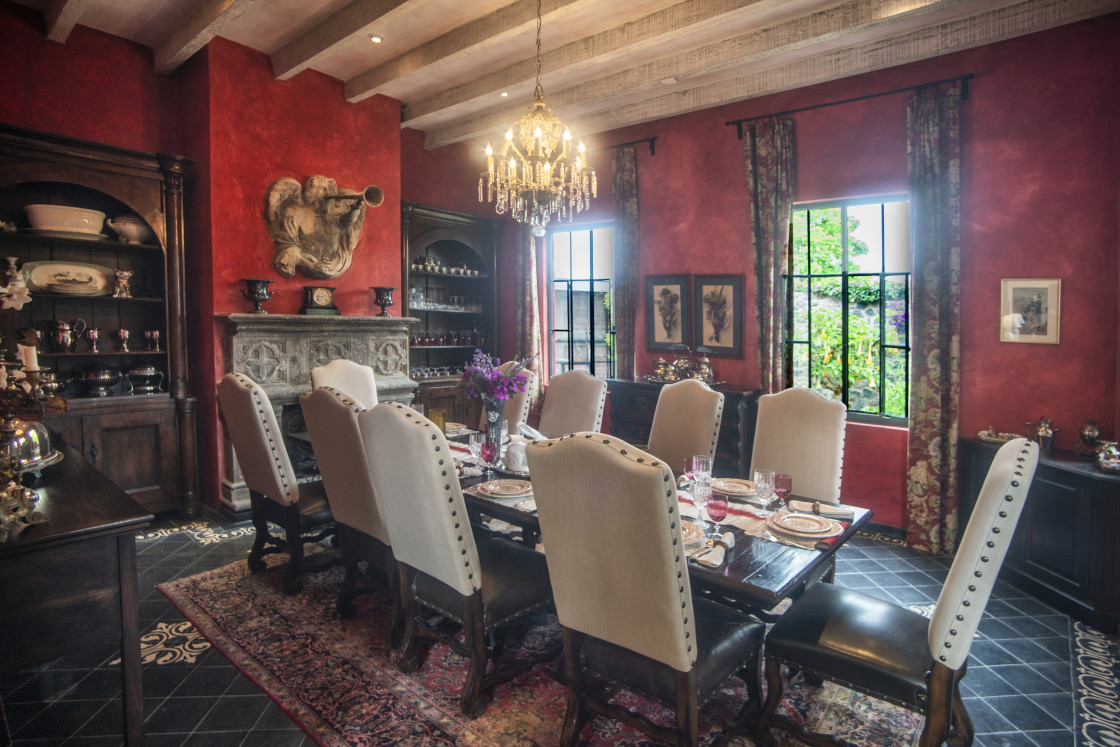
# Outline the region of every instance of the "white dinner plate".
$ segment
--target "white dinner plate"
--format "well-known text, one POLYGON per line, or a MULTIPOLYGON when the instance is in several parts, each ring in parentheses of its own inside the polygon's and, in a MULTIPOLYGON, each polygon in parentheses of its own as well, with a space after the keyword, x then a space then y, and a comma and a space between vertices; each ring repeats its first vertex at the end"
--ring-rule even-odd
POLYGON ((496 497, 512 497, 526 495, 532 492, 532 487, 530 481, 515 479, 500 479, 488 481, 477 486, 478 491, 484 494, 496 497))

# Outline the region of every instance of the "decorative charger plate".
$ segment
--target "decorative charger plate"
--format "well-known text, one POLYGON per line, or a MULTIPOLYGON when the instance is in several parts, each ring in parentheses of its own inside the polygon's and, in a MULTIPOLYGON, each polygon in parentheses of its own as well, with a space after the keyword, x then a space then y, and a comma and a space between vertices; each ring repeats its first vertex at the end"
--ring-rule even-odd
POLYGON ((514 470, 505 466, 503 462, 501 460, 496 464, 491 466, 491 469, 500 474, 506 475, 517 478, 527 478, 531 474, 527 471, 514 470))
POLYGON ((43 261, 26 263, 22 268, 29 290, 33 292, 46 292, 66 295, 89 296, 101 296, 110 294, 113 289, 115 272, 109 268, 99 265, 75 262, 43 261))
POLYGON ((812 514, 790 513, 774 514, 766 519, 766 524, 769 529, 776 532, 797 537, 807 537, 822 539, 838 535, 844 530, 840 523, 829 518, 812 514))
POLYGON ((445 422, 444 429, 446 434, 458 433, 467 430, 467 426, 461 423, 453 422, 445 422))
POLYGON ((753 481, 736 478, 717 478, 712 481, 712 486, 713 490, 733 495, 753 495, 756 493, 753 481))
POLYGON ((681 525, 684 541, 686 545, 698 543, 704 539, 704 531, 701 526, 693 522, 686 520, 682 520, 681 525))
POLYGON ((513 497, 526 495, 532 492, 532 486, 530 482, 526 480, 508 479, 499 479, 486 482, 477 486, 478 491, 486 495, 497 497, 513 497))

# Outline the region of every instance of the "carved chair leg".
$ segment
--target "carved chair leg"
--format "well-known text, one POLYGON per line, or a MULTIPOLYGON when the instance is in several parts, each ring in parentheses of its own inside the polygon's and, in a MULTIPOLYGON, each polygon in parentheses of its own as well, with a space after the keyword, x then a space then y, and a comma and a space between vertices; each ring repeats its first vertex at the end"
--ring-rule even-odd
POLYGON ((402 601, 402 580, 400 568, 395 559, 390 558, 388 562, 387 574, 389 591, 393 602, 392 620, 388 632, 387 640, 388 648, 390 652, 402 644, 403 628, 405 621, 405 613, 402 601))
POLYGON ((952 715, 952 732, 950 736, 950 740, 954 747, 972 747, 974 736, 974 728, 969 715, 961 697, 959 689, 960 680, 963 676, 964 667, 962 667, 961 676, 956 679, 954 683, 952 715))
POLYGON ((776 659, 766 658, 766 668, 767 696, 753 730, 752 735, 755 740, 770 744, 770 739, 766 733, 769 727, 769 721, 781 700, 784 690, 784 684, 781 671, 782 665, 776 659))
POLYGON ((578 651, 585 637, 581 634, 563 627, 562 631, 563 645, 563 676, 568 690, 566 714, 559 743, 565 747, 575 747, 579 744, 581 730, 587 721, 587 714, 582 694, 583 685, 578 660, 578 651))
MULTIPOLYGON (((938 747, 948 740, 955 709, 954 696, 960 678, 964 676, 965 667, 955 671, 938 662, 934 662, 926 678, 927 684, 927 699, 925 711, 925 721, 919 743, 921 747, 938 747)), ((970 722, 967 727, 971 729, 970 722)))
POLYGON ((262 501, 270 499, 254 491, 250 491, 251 511, 251 518, 255 531, 254 543, 248 558, 248 568, 255 573, 263 571, 266 567, 263 558, 266 546, 271 540, 267 519, 265 515, 265 507, 262 501))
POLYGON ((297 506, 293 504, 286 507, 284 514, 284 527, 289 553, 289 563, 283 578, 283 587, 286 593, 290 595, 298 594, 302 587, 301 578, 304 571, 304 551, 301 533, 301 524, 297 506))
POLYGON ((699 742, 699 717, 698 688, 695 667, 688 672, 675 671, 676 689, 676 721, 677 743, 682 747, 695 747, 699 742))
POLYGON ((468 718, 476 718, 484 712, 486 704, 482 696, 482 685, 489 660, 481 590, 464 599, 464 632, 465 642, 470 651, 470 662, 460 701, 461 710, 468 718))
POLYGON ((747 698, 732 722, 728 724, 725 737, 719 744, 725 743, 732 737, 746 732, 746 727, 750 722, 751 716, 760 710, 762 703, 762 690, 761 686, 762 664, 761 650, 757 650, 739 671, 739 677, 744 681, 747 691, 747 698))
POLYGON ((415 672, 419 668, 421 661, 417 652, 418 638, 418 617, 421 611, 420 606, 410 592, 412 577, 416 572, 403 564, 399 564, 400 572, 399 577, 402 612, 404 627, 400 650, 397 656, 397 663, 400 670, 405 673, 415 672))

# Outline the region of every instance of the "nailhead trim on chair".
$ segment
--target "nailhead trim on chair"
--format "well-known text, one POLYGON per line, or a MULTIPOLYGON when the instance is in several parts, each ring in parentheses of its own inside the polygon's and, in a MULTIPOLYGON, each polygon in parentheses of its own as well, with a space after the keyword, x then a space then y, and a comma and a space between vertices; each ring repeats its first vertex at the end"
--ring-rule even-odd
MULTIPOLYGON (((583 433, 584 439, 601 438, 603 443, 611 447, 618 453, 637 463, 647 464, 644 457, 637 457, 630 454, 620 444, 627 443, 612 437, 597 433, 583 433)), ((677 527, 676 520, 672 518, 675 514, 676 503, 675 482, 672 487, 666 489, 666 497, 668 509, 670 531, 674 534, 673 545, 677 545, 675 534, 677 527)), ((682 557, 679 550, 674 557, 677 568, 679 579, 685 567, 682 563, 682 557)), ((544 443, 547 447, 570 438, 574 438, 578 434, 568 434, 544 443)), ((681 599, 681 610, 687 609, 687 601, 682 584, 679 588, 678 594, 681 599)), ((656 460, 648 463, 650 467, 661 467, 661 462, 656 460)), ((689 654, 693 652, 693 645, 689 642, 685 647, 689 654)), ((682 621, 686 626, 689 618, 682 614, 682 621)), ((690 634, 686 631, 685 635, 686 639, 690 638, 690 634)), ((664 479, 668 483, 668 476, 664 479)))
POLYGON ((326 390, 332 394, 343 404, 351 409, 356 413, 362 412, 363 408, 357 402, 350 398, 343 392, 333 387, 328 386, 319 387, 320 390, 326 390))
MULTIPOLYGON (((290 489, 286 480, 285 469, 277 451, 275 440, 264 414, 264 402, 260 396, 261 389, 248 377, 240 373, 234 373, 234 377, 242 387, 249 391, 257 407, 259 417, 267 438, 276 470, 285 492, 289 492, 290 489)), ((298 487, 296 499, 298 502, 298 487)))
POLYGON ((712 439, 709 446, 709 454, 714 458, 717 449, 717 445, 722 418, 724 403, 724 394, 720 392, 717 404, 717 411, 712 434, 712 439))
MULTIPOLYGON (((1008 517, 1007 511, 1001 510, 998 514, 996 521, 989 529, 989 537, 985 543, 988 548, 995 548, 995 541, 990 537, 1001 533, 1000 522, 1008 517)), ((983 578, 985 568, 981 567, 990 562, 989 556, 981 555, 978 560, 980 565, 975 566, 972 574, 977 578, 983 578)), ((1020 478, 1024 475, 1021 469, 1024 459, 1022 455, 1028 453, 1027 449, 1020 451, 1020 455, 1017 460, 1020 466, 1013 474, 1015 478, 1020 478)), ((966 597, 961 601, 961 607, 971 607, 971 600, 966 597)), ((942 644, 943 649, 952 649, 952 641, 946 639, 942 644)), ((1009 493, 1004 496, 1004 501, 1009 503, 1014 502, 1015 497, 1009 493)), ((1013 487, 1020 487, 1019 479, 1012 479, 1009 484, 1013 487)), ((977 591, 976 585, 970 584, 967 588, 968 592, 973 593, 977 591)), ((938 654, 938 660, 945 663, 948 658, 945 654, 938 654)), ((959 632, 955 629, 949 629, 949 637, 955 637, 959 632)), ((965 616, 959 612, 955 616, 956 620, 963 621, 965 616)))

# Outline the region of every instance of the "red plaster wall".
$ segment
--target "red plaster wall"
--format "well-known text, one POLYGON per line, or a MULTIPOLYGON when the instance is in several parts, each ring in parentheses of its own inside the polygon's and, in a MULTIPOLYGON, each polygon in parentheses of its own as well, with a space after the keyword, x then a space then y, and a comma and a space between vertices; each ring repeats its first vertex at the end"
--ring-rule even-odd
POLYGON ((0 78, 3 82, 3 92, 0 96, 0 120, 8 124, 150 152, 171 150, 161 128, 161 111, 167 82, 153 72, 151 49, 81 26, 76 26, 64 45, 46 39, 40 12, 6 1, 0 3, 0 78))

